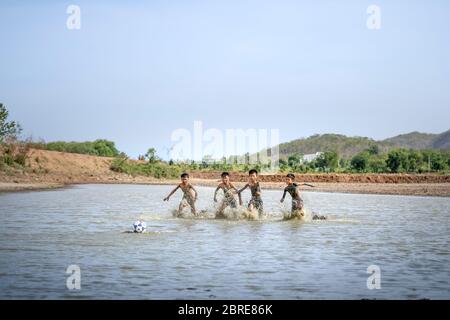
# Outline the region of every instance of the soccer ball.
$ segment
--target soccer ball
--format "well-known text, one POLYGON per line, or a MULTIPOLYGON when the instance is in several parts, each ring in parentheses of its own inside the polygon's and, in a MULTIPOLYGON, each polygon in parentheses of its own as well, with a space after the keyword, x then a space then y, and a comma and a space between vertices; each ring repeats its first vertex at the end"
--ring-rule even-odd
POLYGON ((134 221, 133 228, 135 233, 141 233, 145 231, 146 229, 146 223, 142 221, 136 221, 135 223, 134 221))

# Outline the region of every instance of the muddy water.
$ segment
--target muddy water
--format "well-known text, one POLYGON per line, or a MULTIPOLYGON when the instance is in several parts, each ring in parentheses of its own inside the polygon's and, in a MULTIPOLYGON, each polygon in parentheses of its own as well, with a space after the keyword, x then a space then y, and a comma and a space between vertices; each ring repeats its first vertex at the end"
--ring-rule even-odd
POLYGON ((169 186, 105 185, 82 185, 64 189, 48 191, 0 194, 0 298, 62 299, 97 298, 141 299, 168 298, 209 298, 270 299, 341 298, 347 299, 374 298, 450 298, 450 198, 444 198, 316 193, 303 193, 307 209, 329 217, 328 221, 280 221, 284 210, 289 210, 290 200, 280 206, 281 191, 263 190, 263 199, 267 215, 259 221, 211 219, 213 188, 198 188, 200 196, 197 207, 204 212, 200 218, 174 218, 171 213, 178 205, 181 193, 174 195, 168 204, 160 200, 171 190, 169 186), (81 270, 81 290, 68 290, 66 285, 68 265, 78 265, 81 270), (381 289, 369 290, 367 286, 367 269, 371 264, 380 267, 381 289), (148 232, 144 234, 126 233, 137 218, 148 223, 148 232))

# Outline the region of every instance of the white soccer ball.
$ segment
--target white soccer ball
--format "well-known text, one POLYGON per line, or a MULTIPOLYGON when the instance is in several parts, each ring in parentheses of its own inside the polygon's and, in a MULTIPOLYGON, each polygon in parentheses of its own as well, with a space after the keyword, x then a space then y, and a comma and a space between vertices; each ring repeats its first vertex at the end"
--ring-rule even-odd
POLYGON ((138 221, 134 222, 133 226, 134 232, 138 233, 142 233, 143 232, 146 230, 146 223, 142 221, 138 221))

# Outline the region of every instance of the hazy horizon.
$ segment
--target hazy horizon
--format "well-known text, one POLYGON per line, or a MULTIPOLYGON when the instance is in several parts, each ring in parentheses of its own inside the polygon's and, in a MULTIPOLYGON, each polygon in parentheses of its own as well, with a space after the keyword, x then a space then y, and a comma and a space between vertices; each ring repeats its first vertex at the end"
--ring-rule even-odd
POLYGON ((172 146, 171 133, 178 128, 192 130, 194 121, 201 120, 205 129, 279 129, 280 143, 319 134, 329 133, 367 137, 380 140, 415 131, 438 134, 449 129, 450 107, 450 66, 447 61, 450 54, 450 45, 448 41, 450 3, 443 1, 348 1, 344 3, 292 1, 253 1, 155 1, 145 4, 138 1, 59 2, 5 1, 0 2, 0 37, 3 45, 0 54, 0 101, 10 110, 10 118, 21 123, 24 129, 23 135, 46 140, 85 141, 103 138, 116 142, 116 147, 134 158, 153 146, 164 159, 167 149, 172 146), (65 24, 69 16, 65 11, 73 3, 81 8, 81 30, 69 30, 65 24), (378 5, 381 10, 381 30, 371 30, 366 27, 368 5, 378 5))

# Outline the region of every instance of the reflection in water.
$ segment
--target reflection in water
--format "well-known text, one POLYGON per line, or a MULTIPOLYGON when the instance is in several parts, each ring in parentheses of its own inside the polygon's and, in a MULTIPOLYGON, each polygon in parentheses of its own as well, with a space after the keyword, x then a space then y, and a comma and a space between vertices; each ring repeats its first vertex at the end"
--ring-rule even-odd
POLYGON ((104 185, 82 185, 60 190, 4 194, 0 195, 0 298, 246 298, 300 299, 308 298, 449 298, 450 261, 449 254, 450 198, 438 198, 318 193, 303 193, 308 217, 315 213, 328 216, 326 221, 297 220, 283 221, 283 215, 290 207, 289 201, 279 204, 281 191, 262 190, 266 214, 261 220, 247 219, 232 212, 229 219, 214 219, 213 189, 198 187, 199 199, 197 206, 201 212, 200 217, 193 217, 188 213, 183 219, 173 217, 172 212, 178 205, 176 194, 169 204, 161 200, 172 186, 104 185), (66 269, 71 263, 81 267, 81 291, 66 290, 66 269), (367 266, 374 264, 381 268, 381 290, 367 290, 367 266), (129 233, 135 220, 147 221, 147 232, 143 234, 129 233))

